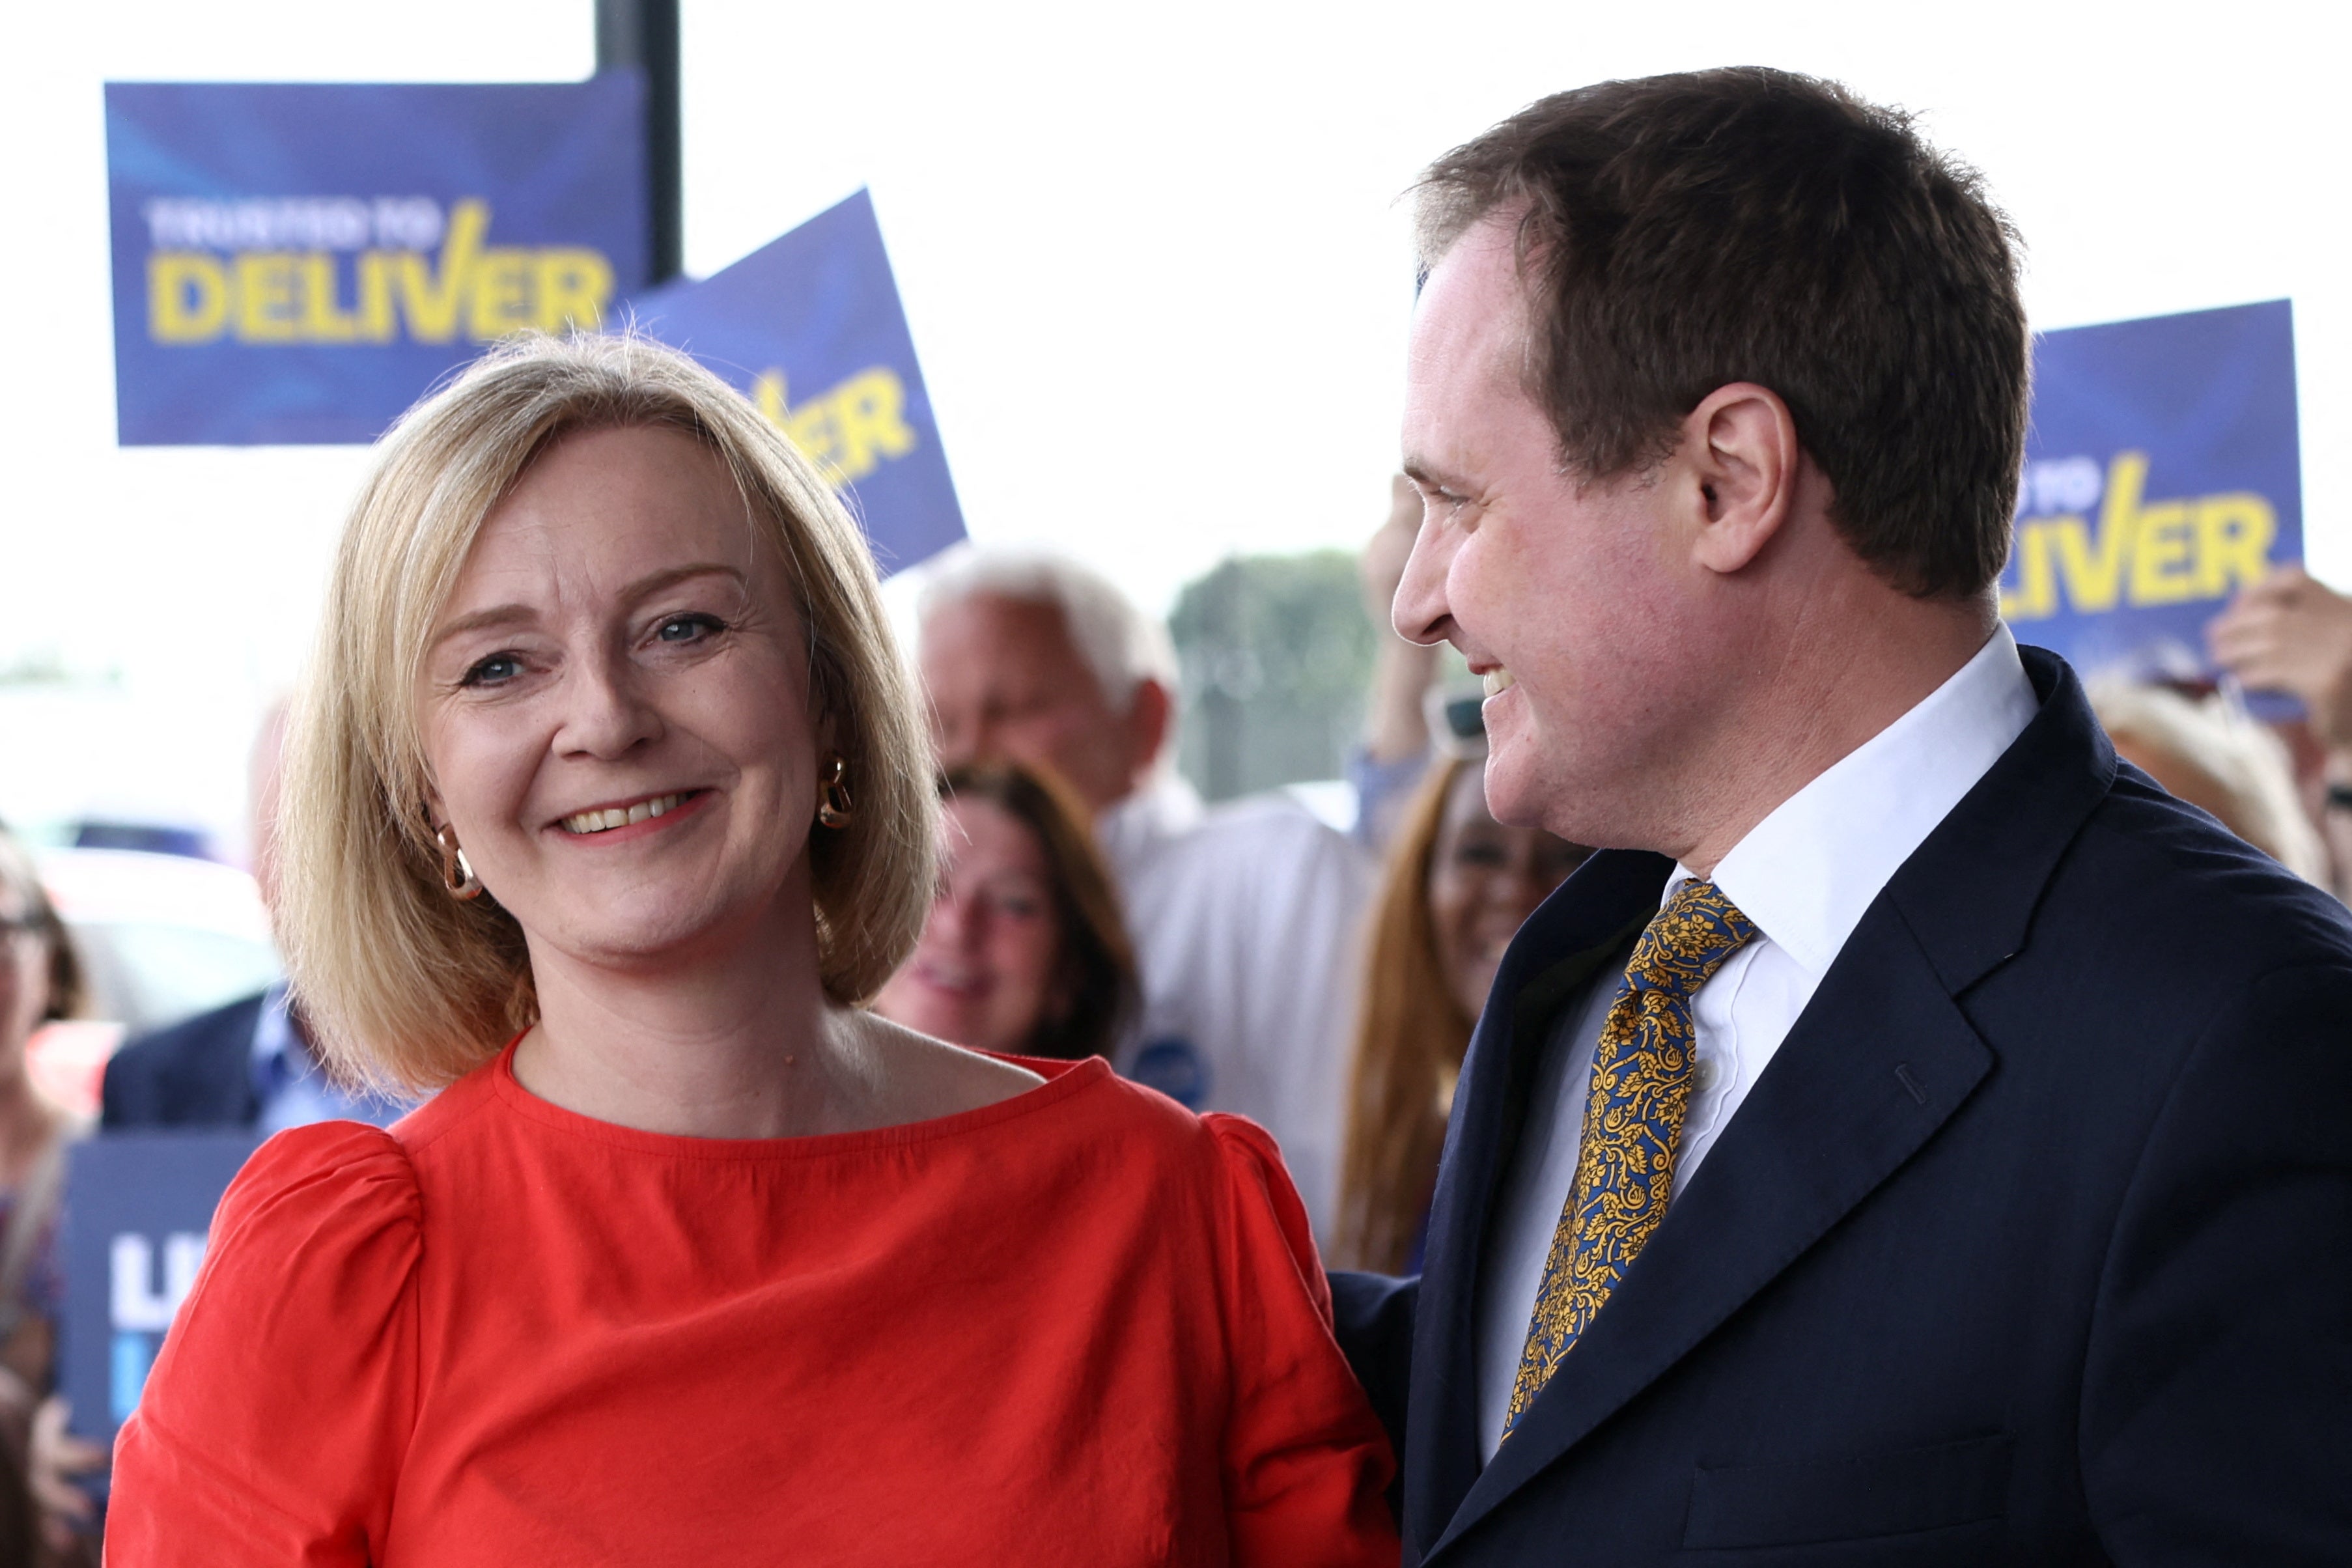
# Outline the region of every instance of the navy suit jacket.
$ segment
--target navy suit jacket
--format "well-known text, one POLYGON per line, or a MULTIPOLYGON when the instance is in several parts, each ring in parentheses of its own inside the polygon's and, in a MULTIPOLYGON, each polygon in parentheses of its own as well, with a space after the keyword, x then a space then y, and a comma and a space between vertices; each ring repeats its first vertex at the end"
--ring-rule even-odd
POLYGON ((1627 1275, 1490 1464, 1480 1468, 1474 1374, 1475 1292, 1498 1188, 1526 1117, 1528 1083, 1560 1005, 1654 913, 1670 863, 1640 852, 1597 854, 1537 912, 1508 952, 1465 1061, 1442 1159, 1424 1274, 1412 1282, 1338 1276, 1342 1342, 1400 1438, 1407 1561, 1457 1564, 2352 1563, 2352 926, 2344 910, 2118 761, 2063 661, 2025 649, 2040 713, 1877 898, 1751 1092, 1627 1275))
POLYGON ((108 1063, 102 1079, 101 1131, 165 1127, 251 1128, 257 1121, 260 1106, 252 1083, 251 1051, 265 994, 257 994, 127 1044, 108 1063))

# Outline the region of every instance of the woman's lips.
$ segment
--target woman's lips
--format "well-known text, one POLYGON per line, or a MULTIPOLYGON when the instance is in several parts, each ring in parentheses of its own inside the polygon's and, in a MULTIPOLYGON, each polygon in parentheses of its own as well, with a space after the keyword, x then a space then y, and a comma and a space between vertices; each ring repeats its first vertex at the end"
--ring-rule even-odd
POLYGON ((693 815, 715 795, 710 789, 694 789, 647 797, 625 805, 593 808, 568 815, 551 825, 563 839, 573 843, 603 845, 626 842, 667 829, 684 817, 693 815))

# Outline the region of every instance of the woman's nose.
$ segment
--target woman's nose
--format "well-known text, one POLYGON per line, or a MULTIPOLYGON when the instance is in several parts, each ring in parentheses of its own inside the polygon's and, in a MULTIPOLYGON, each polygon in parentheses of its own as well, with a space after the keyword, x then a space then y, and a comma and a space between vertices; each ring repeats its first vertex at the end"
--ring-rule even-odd
POLYGON ((572 666, 567 684, 569 703, 559 741, 563 751, 606 759, 618 758, 641 744, 658 737, 663 732, 657 705, 642 688, 637 673, 623 660, 583 660, 572 666))
POLYGON ((962 952, 977 948, 984 935, 984 922, 976 901, 950 891, 940 897, 933 905, 927 934, 930 939, 953 951, 962 952))

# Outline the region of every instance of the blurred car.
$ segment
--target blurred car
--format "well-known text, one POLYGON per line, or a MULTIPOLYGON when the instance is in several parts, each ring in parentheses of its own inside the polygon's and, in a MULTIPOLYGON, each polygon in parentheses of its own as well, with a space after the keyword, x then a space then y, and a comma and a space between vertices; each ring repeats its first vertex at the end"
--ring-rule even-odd
POLYGON ((88 1017, 52 1024, 36 1035, 27 1049, 33 1080, 55 1100, 79 1112, 95 1113, 105 1061, 121 1042, 262 990, 282 974, 265 910, 252 877, 233 868, 184 856, 123 849, 75 847, 41 850, 35 858, 45 887, 72 935, 91 991, 88 1017))

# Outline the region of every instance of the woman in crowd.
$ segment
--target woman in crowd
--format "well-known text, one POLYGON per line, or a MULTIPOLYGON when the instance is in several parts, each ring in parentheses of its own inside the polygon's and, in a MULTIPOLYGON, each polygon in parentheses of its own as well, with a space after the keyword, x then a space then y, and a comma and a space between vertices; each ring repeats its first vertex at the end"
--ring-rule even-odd
POLYGON ((685 357, 627 337, 509 345, 413 413, 386 441, 344 536, 288 759, 281 920, 296 987, 339 1069, 438 1095, 390 1131, 330 1122, 272 1138, 223 1199, 206 1261, 118 1447, 109 1552, 118 1568, 170 1563, 1393 1563, 1384 1440, 1327 1330, 1328 1303, 1298 1200, 1264 1134, 1236 1120, 1192 1116, 1116 1079, 1101 1060, 1024 1066, 927 1039, 860 1008, 906 956, 929 901, 937 808, 921 725, 858 530, 808 463, 740 398, 685 357))
POLYGON ((1402 816, 1370 930, 1344 1138, 1335 1264, 1397 1274, 1417 1268, 1452 1092, 1475 1025, 1508 942, 1530 913, 1591 852, 1538 829, 1503 827, 1486 811, 1481 756, 1459 753, 1435 761, 1402 816))
POLYGON ((1136 1003, 1136 969, 1115 886, 1088 830, 1087 814, 1067 790, 1017 764, 984 764, 951 770, 941 779, 940 877, 916 950, 877 997, 875 1012, 920 1033, 987 1052, 1068 1060, 1109 1054, 1118 1030, 1136 1003))
POLYGON ((0 1455, 25 1482, 11 1480, 0 1535, 0 1562, 24 1559, 36 1548, 15 1536, 37 1514, 51 1561, 70 1561, 74 1522, 91 1517, 91 1503, 67 1479, 102 1461, 102 1453, 65 1434, 63 1405, 52 1396, 62 1290, 56 1237, 67 1143, 82 1130, 72 1116, 47 1100, 31 1081, 26 1050, 33 1035, 45 1022, 74 1016, 82 1005, 82 975, 69 936, 43 889, 30 858, 14 837, 0 827, 0 1455))

